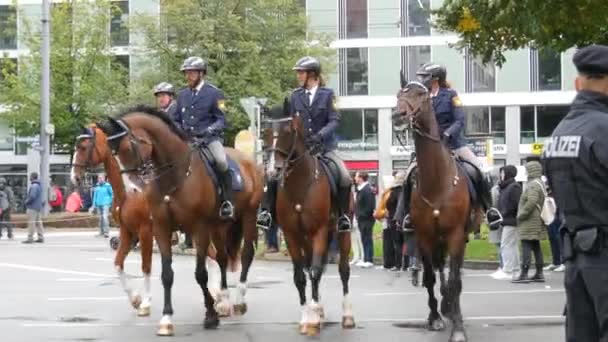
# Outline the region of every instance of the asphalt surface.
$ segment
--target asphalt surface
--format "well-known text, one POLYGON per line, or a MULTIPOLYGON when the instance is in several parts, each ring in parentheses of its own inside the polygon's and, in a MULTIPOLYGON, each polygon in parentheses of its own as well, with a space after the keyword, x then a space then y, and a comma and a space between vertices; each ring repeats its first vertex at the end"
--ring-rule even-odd
MULTIPOLYGON (((93 232, 75 233, 47 233, 45 244, 21 245, 22 234, 18 234, 15 241, 0 240, 0 341, 128 341, 132 342, 158 340, 193 341, 306 341, 313 340, 338 341, 448 341, 449 327, 443 332, 430 332, 425 329, 425 319, 428 314, 426 290, 412 287, 406 274, 374 269, 352 269, 351 296, 357 329, 346 331, 341 329, 341 285, 335 265, 329 265, 322 281, 321 300, 325 307, 326 322, 319 336, 313 338, 299 335, 297 327, 300 317, 297 292, 292 282, 291 265, 287 263, 254 261, 247 296, 249 310, 245 316, 225 318, 217 330, 204 330, 201 323, 204 316, 201 291, 194 278, 194 257, 177 255, 174 259, 175 282, 173 287, 175 336, 171 338, 157 337, 155 333, 162 309, 162 285, 159 279, 160 263, 158 255, 154 255, 152 286, 152 313, 150 317, 137 317, 114 275, 112 251, 106 239, 94 237, 93 232)), ((549 273, 545 284, 515 284, 490 278, 488 271, 464 270, 463 296, 461 300, 469 341, 564 341, 564 331, 562 314, 565 299, 561 274, 549 273)), ((126 271, 135 277, 140 276, 139 256, 133 253, 127 260, 126 271)), ((142 279, 133 278, 134 287, 141 289, 142 279)))

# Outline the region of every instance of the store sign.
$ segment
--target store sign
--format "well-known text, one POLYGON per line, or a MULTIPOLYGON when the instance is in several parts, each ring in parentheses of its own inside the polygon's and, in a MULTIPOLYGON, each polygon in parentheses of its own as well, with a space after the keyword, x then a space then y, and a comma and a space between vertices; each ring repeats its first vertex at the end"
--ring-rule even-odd
POLYGON ((376 143, 360 142, 349 142, 341 141, 343 142, 338 142, 338 149, 341 150, 377 150, 378 148, 378 144, 376 143))
POLYGON ((493 153, 496 154, 506 154, 507 152, 507 145, 505 144, 494 144, 493 147, 493 153))
POLYGON ((391 151, 390 149, 391 156, 407 156, 409 157, 414 150, 414 146, 404 146, 399 145, 395 146, 391 146, 391 151))

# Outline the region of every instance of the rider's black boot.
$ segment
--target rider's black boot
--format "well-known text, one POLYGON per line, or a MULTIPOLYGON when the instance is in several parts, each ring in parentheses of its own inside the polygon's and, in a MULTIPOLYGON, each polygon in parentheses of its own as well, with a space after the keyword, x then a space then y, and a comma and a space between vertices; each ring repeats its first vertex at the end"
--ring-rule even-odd
POLYGON ((222 202, 220 206, 220 210, 219 214, 221 219, 234 219, 234 206, 232 202, 233 198, 232 183, 232 179, 231 174, 229 169, 221 175, 222 181, 221 179, 222 187, 222 202))
POLYGON ((340 189, 339 198, 339 206, 340 210, 339 215, 340 215, 337 222, 338 226, 338 231, 343 232, 350 231, 352 226, 351 221, 348 215, 351 197, 350 186, 348 187, 344 187, 340 189))

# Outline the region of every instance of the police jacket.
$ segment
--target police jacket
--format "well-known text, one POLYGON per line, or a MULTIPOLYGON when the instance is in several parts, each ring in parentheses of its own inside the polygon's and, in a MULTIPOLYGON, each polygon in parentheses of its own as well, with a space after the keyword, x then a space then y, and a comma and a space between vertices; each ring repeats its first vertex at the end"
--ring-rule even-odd
POLYGON ((170 118, 174 121, 176 121, 177 109, 177 104, 175 100, 172 100, 168 107, 164 109, 164 112, 169 115, 170 118))
POLYGON ((294 114, 299 113, 303 121, 307 134, 307 138, 318 133, 322 138, 323 144, 327 150, 334 150, 337 146, 337 141, 335 133, 339 123, 340 117, 335 107, 334 96, 333 89, 318 86, 311 105, 309 105, 309 98, 304 88, 298 88, 292 92, 290 100, 290 113, 294 114))
POLYGON ((207 82, 206 81, 199 91, 188 88, 183 89, 179 92, 177 100, 177 111, 175 116, 175 120, 178 126, 191 136, 201 138, 206 144, 216 140, 221 140, 221 133, 225 127, 224 100, 224 95, 222 91, 207 82))
POLYGON ((451 136, 447 141, 449 147, 453 150, 466 145, 463 133, 465 124, 464 112, 462 108, 462 104, 455 90, 441 87, 433 100, 433 107, 439 127, 439 132, 442 138, 445 132, 451 136))
POLYGON ((608 96, 599 93, 588 91, 580 91, 574 100, 570 111, 564 119, 558 124, 551 137, 545 144, 543 155, 543 160, 545 172, 551 186, 557 206, 562 210, 569 229, 573 231, 586 227, 599 226, 608 226, 608 135, 608 96))

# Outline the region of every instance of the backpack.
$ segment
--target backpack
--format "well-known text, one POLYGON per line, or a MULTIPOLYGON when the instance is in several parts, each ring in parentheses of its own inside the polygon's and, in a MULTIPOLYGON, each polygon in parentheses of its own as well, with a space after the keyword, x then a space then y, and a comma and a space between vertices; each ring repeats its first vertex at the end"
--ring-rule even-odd
POLYGON ((549 225, 555 220, 556 210, 556 205, 554 199, 548 196, 545 189, 544 185, 540 180, 535 180, 541 187, 544 196, 544 200, 542 208, 538 205, 537 206, 541 213, 541 219, 545 225, 549 225))

